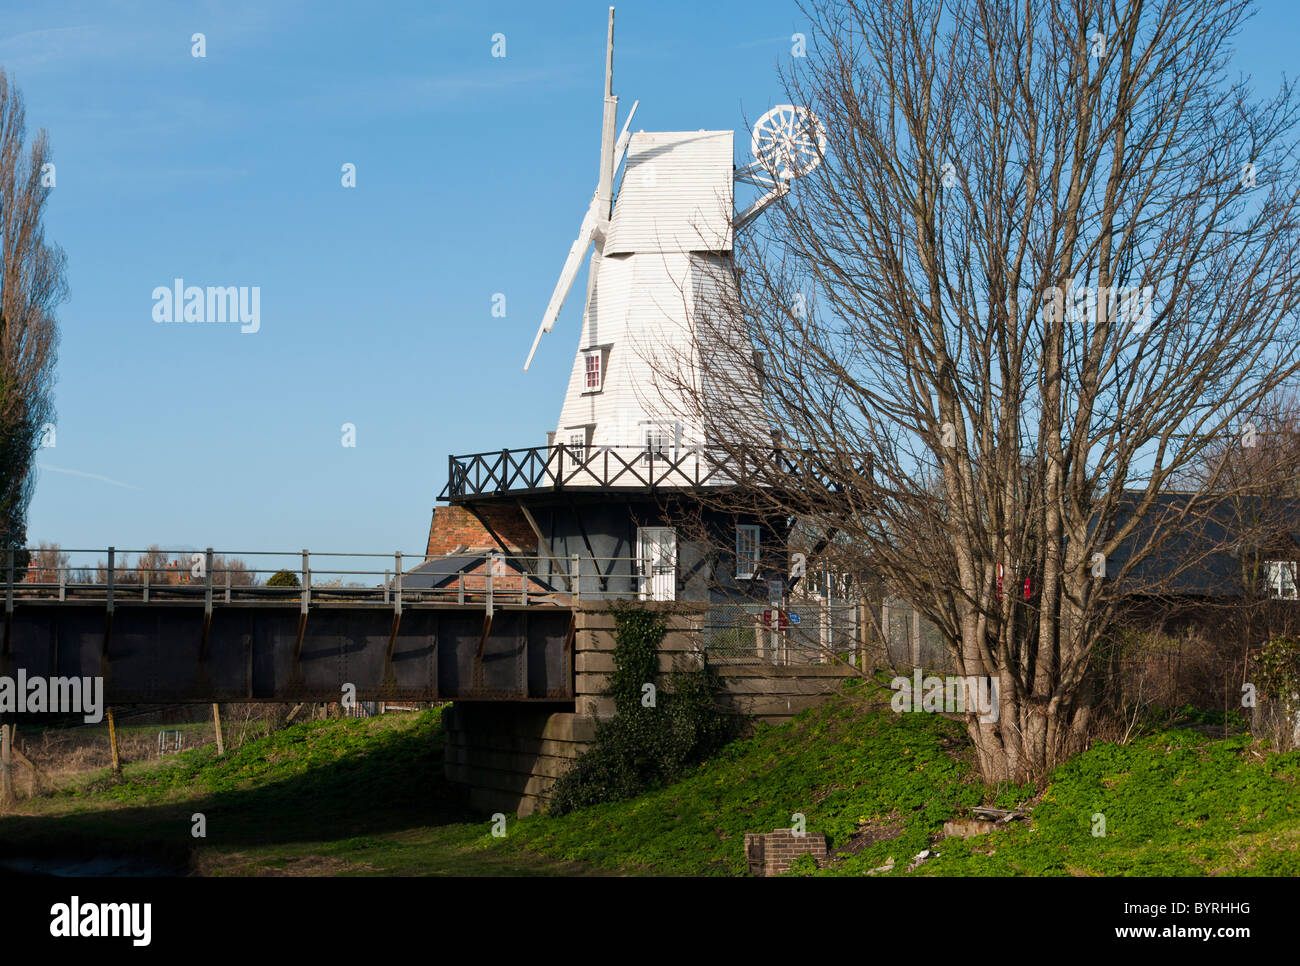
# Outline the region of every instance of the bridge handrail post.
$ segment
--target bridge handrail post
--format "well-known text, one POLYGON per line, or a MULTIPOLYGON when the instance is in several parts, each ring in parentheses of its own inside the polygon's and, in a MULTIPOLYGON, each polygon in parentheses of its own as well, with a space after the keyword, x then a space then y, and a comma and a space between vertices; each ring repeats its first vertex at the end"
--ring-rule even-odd
POLYGON ((402 554, 400 550, 395 553, 395 588, 396 592, 395 599, 395 614, 400 616, 402 612, 402 554))
POLYGON ((231 571, 228 564, 225 573, 225 588, 224 599, 225 603, 230 603, 232 598, 232 582, 231 571))
POLYGON ((144 603, 149 603, 150 581, 150 570, 145 568, 142 578, 142 594, 144 603))
POLYGON ((310 581, 309 552, 305 547, 302 551, 302 572, 300 613, 305 615, 307 613, 310 601, 310 581))
POLYGON ((210 547, 205 549, 205 615, 210 616, 212 612, 213 570, 213 548, 210 547))
POLYGON ((390 571, 386 569, 384 573, 384 603, 389 605, 391 598, 391 589, 392 575, 390 571))
POLYGON ((7 567, 6 600, 5 607, 7 615, 13 613, 13 596, 15 560, 15 552, 12 547, 7 550, 7 567))
POLYGON ((61 602, 66 600, 66 594, 67 574, 66 570, 61 569, 59 573, 59 599, 61 602))
POLYGON ((107 570, 106 601, 107 613, 112 614, 114 610, 114 590, 115 568, 115 547, 109 546, 107 552, 107 570))

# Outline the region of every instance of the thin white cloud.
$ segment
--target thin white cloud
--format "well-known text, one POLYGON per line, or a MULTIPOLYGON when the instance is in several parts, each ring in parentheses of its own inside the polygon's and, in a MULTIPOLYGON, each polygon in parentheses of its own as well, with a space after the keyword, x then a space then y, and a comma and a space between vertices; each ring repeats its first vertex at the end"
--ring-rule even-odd
POLYGON ((51 64, 79 63, 102 55, 102 33, 90 24, 28 31, 0 38, 0 59, 10 71, 23 71, 51 64))
POLYGON ((37 467, 44 470, 97 480, 119 487, 140 491, 140 487, 119 481, 97 474, 71 469, 56 467, 49 464, 37 463, 37 467))

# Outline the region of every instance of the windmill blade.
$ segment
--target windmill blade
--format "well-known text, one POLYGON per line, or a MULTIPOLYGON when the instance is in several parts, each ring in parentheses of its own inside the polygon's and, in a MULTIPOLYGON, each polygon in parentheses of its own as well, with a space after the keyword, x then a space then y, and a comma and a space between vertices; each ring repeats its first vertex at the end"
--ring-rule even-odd
MULTIPOLYGON (((599 223, 600 209, 599 188, 592 200, 581 224, 578 236, 571 247, 525 363, 524 371, 528 370, 540 342, 542 335, 551 331, 579 270, 582 258, 592 241, 599 223)), ((629 129, 639 101, 634 101, 615 148, 613 169, 617 170, 623 159, 631 137, 629 129)))
POLYGON ((634 100, 618 139, 615 148, 612 171, 617 171, 626 153, 631 138, 630 126, 639 104, 639 100, 634 100))
POLYGON ((591 242, 596 230, 600 200, 598 195, 594 195, 580 228, 579 233, 569 252, 525 363, 524 371, 528 370, 543 334, 551 331, 561 308, 572 286, 580 266, 582 257, 591 242))

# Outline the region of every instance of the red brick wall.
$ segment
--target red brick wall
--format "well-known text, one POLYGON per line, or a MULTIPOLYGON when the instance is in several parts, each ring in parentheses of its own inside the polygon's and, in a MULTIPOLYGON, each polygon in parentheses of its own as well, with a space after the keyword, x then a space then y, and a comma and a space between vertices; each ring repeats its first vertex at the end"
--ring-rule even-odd
POLYGON ((787 871, 798 856, 811 853, 821 865, 827 857, 827 846, 824 834, 806 833, 797 836, 792 829, 779 829, 769 833, 746 833, 744 845, 748 868, 751 875, 760 876, 775 876, 787 871))
MULTIPOLYGON (((491 534, 468 510, 458 506, 447 506, 434 508, 426 551, 427 556, 445 556, 463 545, 467 551, 483 551, 500 549, 491 534)), ((515 507, 481 507, 478 511, 490 524, 511 551, 529 555, 537 554, 537 539, 521 511, 515 507)))

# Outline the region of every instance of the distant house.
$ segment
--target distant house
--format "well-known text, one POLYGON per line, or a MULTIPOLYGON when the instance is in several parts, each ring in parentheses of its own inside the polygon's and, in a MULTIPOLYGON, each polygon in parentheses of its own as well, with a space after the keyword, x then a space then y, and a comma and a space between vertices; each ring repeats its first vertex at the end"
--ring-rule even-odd
MULTIPOLYGON (((1193 498, 1192 494, 1175 492, 1161 495, 1134 531, 1106 561, 1107 573, 1123 580, 1125 596, 1166 598, 1180 601, 1241 599, 1266 597, 1297 599, 1297 565, 1300 561, 1300 497, 1228 496, 1193 498), (1148 550, 1146 558, 1128 568, 1128 561, 1141 550, 1148 550)), ((1115 526, 1122 527, 1127 520, 1122 513, 1115 526)))

